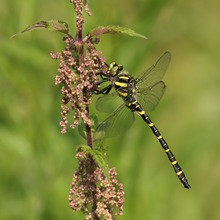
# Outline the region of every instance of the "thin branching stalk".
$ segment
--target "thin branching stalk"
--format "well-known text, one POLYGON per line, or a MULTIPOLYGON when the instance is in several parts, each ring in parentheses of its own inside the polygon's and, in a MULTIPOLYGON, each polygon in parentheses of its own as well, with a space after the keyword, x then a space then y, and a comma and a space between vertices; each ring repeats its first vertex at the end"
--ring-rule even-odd
POLYGON ((69 196, 69 204, 73 211, 82 211, 85 215, 87 220, 97 220, 101 219, 114 220, 116 215, 122 215, 124 198, 123 185, 118 182, 115 169, 108 169, 108 175, 103 168, 103 154, 94 146, 92 132, 92 120, 90 116, 89 106, 91 103, 92 91, 96 89, 99 81, 98 77, 100 72, 105 68, 105 59, 101 52, 96 50, 95 44, 99 42, 96 38, 94 39, 88 35, 83 39, 83 25, 84 21, 83 12, 83 6, 88 15, 91 15, 87 0, 69 0, 74 6, 76 14, 76 27, 77 31, 75 39, 70 34, 65 38, 66 48, 60 53, 51 52, 52 58, 61 60, 55 82, 56 85, 62 85, 61 91, 62 95, 61 115, 62 119, 60 123, 62 133, 66 133, 68 122, 67 115, 73 110, 74 114, 73 119, 73 123, 69 126, 74 129, 81 121, 85 124, 85 129, 87 146, 79 148, 76 157, 80 163, 74 174, 69 196))

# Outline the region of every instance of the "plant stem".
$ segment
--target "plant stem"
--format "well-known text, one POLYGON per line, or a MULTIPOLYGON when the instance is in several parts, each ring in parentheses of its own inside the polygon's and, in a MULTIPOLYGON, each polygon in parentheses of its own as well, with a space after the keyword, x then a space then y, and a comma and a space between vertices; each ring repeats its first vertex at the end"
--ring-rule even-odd
MULTIPOLYGON (((77 39, 80 46, 79 49, 78 54, 79 52, 79 66, 82 62, 83 64, 84 58, 84 45, 82 41, 82 25, 79 27, 78 28, 77 39)), ((92 134, 90 126, 87 124, 85 124, 86 129, 86 133, 87 145, 91 147, 92 149, 92 134)), ((84 98, 87 99, 87 93, 88 92, 84 91, 83 90, 84 98)), ((89 117, 89 108, 88 104, 86 108, 87 112, 87 116, 89 117)))
MULTIPOLYGON (((86 128, 87 145, 91 147, 92 148, 93 147, 92 140, 92 136, 91 127, 87 124, 85 124, 86 128)), ((86 108, 88 116, 89 116, 89 106, 86 107, 86 108)))

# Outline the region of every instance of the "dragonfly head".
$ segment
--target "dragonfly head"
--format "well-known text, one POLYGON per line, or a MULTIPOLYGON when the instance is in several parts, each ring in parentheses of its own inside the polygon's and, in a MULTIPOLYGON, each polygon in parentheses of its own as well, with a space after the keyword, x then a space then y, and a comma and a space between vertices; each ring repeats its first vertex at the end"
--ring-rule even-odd
POLYGON ((123 66, 121 65, 119 65, 114 62, 112 62, 109 66, 109 67, 107 71, 107 75, 112 76, 113 77, 117 75, 123 70, 123 66))

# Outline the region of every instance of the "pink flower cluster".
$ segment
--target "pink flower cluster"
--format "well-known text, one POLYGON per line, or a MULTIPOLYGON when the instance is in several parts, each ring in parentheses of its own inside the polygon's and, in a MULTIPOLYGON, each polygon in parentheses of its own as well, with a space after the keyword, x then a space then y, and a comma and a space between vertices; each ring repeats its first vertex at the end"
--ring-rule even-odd
POLYGON ((86 49, 86 55, 80 64, 79 58, 76 54, 81 44, 70 37, 65 38, 66 47, 61 53, 57 53, 51 52, 51 57, 54 59, 59 59, 60 61, 58 72, 58 74, 55 79, 55 85, 62 85, 61 91, 62 95, 61 114, 62 119, 60 123, 62 128, 60 133, 66 133, 68 121, 67 116, 72 108, 74 112, 73 121, 70 125, 71 128, 75 128, 78 124, 81 118, 86 125, 91 126, 91 121, 88 114, 87 107, 91 102, 91 97, 93 88, 97 86, 98 79, 97 76, 100 71, 104 66, 105 59, 100 52, 95 49, 92 39, 88 39, 87 43, 83 43, 86 49))
POLYGON ((86 215, 86 220, 93 220, 102 218, 106 220, 113 220, 115 215, 122 215, 123 213, 124 193, 122 184, 118 182, 117 178, 117 174, 114 168, 109 169, 109 179, 105 176, 103 170, 97 166, 91 157, 80 151, 77 155, 79 162, 79 166, 73 176, 73 180, 72 185, 69 196, 69 201, 71 208, 75 211, 83 211, 86 215))

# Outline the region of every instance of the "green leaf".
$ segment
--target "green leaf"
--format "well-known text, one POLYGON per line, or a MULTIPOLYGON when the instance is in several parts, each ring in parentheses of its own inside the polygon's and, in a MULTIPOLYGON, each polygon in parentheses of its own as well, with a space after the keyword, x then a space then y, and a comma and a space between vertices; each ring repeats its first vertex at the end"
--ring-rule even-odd
POLYGON ((10 38, 12 38, 19 35, 32 30, 45 28, 50 31, 60 32, 66 34, 70 33, 69 32, 68 24, 63 21, 55 20, 49 20, 47 21, 40 21, 33 24, 29 26, 23 30, 17 33, 10 38))
POLYGON ((98 126, 99 122, 97 115, 97 114, 94 113, 90 115, 90 118, 93 122, 93 126, 96 127, 98 126))
POLYGON ((92 37, 94 36, 98 36, 104 34, 109 34, 107 33, 114 34, 115 34, 115 33, 128 35, 134 37, 138 37, 146 39, 148 38, 143 35, 139 34, 134 31, 130 29, 125 27, 117 26, 111 25, 113 26, 100 26, 95 28, 90 32, 90 36, 92 37))
POLYGON ((101 150, 102 149, 93 149, 90 147, 86 145, 81 145, 77 147, 77 152, 83 152, 92 156, 93 159, 103 171, 105 176, 109 179, 109 175, 108 170, 109 170, 105 155, 101 150))
POLYGON ((79 152, 83 152, 87 154, 90 154, 91 149, 92 148, 86 145, 79 145, 78 147, 77 145, 76 151, 79 152))
POLYGON ((109 171, 108 165, 106 161, 105 155, 100 150, 96 149, 93 150, 93 155, 91 155, 93 158, 97 163, 99 167, 103 170, 104 174, 105 175, 107 179, 109 179, 109 175, 108 171, 109 171))
POLYGON ((81 122, 78 126, 78 131, 82 138, 83 137, 85 140, 86 138, 86 130, 84 122, 81 122))
MULTIPOLYGON (((86 139, 86 127, 84 122, 82 120, 77 127, 78 127, 78 131, 81 136, 85 139, 86 139)), ((90 118, 92 122, 92 125, 91 129, 94 134, 94 132, 96 127, 97 127, 99 123, 97 115, 94 113, 90 115, 90 118)))

